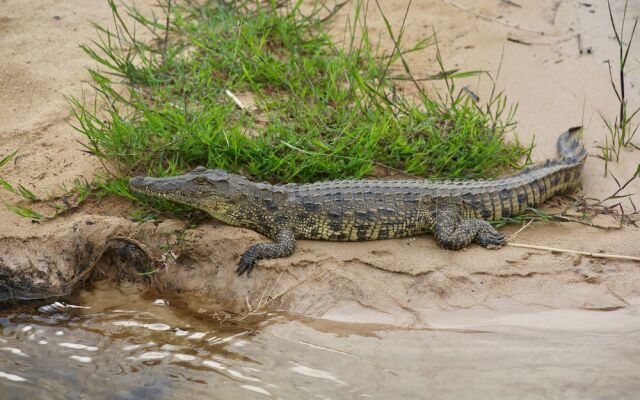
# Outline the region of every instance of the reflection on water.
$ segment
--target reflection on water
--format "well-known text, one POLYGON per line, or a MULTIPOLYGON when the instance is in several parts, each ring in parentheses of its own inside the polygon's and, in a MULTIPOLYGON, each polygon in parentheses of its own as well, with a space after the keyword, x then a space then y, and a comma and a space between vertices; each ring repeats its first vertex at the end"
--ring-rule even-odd
POLYGON ((267 314, 263 321, 248 323, 237 316, 223 311, 224 307, 199 298, 159 298, 131 287, 110 290, 104 286, 81 294, 67 301, 38 306, 30 305, 0 313, 0 399, 44 398, 49 399, 159 399, 166 398, 221 399, 307 399, 349 399, 528 398, 636 398, 640 390, 640 305, 610 312, 564 311, 483 317, 476 313, 440 322, 434 330, 403 330, 381 325, 348 324, 267 314))

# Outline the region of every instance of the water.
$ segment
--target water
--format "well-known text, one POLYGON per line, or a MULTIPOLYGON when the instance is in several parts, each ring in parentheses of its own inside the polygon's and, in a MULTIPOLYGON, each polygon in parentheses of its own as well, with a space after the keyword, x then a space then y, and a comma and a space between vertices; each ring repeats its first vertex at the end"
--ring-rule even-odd
POLYGON ((516 314, 487 311, 433 312, 433 329, 398 329, 387 325, 343 323, 269 313, 249 319, 224 311, 229 306, 193 296, 166 298, 131 285, 115 289, 105 284, 60 303, 24 306, 0 313, 0 399, 163 399, 168 398, 209 399, 471 399, 483 398, 502 399, 635 399, 640 397, 640 303, 614 311, 555 310, 516 314))

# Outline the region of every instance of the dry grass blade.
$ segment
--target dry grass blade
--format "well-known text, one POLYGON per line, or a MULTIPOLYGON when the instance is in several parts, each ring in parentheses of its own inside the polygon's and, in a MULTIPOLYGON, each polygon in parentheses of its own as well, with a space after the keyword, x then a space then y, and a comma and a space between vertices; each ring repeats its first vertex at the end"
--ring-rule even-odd
POLYGON ((271 285, 271 281, 269 282, 263 291, 257 305, 256 310, 260 308, 262 306, 265 295, 267 292, 267 288, 268 290, 270 286, 271 287, 267 296, 267 298, 271 297, 272 293, 285 271, 284 269, 278 276, 273 285, 271 285))
POLYGON ((226 89, 225 89, 224 93, 234 101, 234 102, 241 110, 246 111, 248 110, 246 106, 240 101, 240 99, 235 96, 230 90, 226 89))
MULTIPOLYGON (((307 277, 292 284, 274 296, 269 296, 266 301, 262 302, 262 297, 259 304, 256 308, 249 312, 240 319, 240 321, 244 320, 250 316, 258 314, 261 309, 263 309, 272 302, 277 299, 290 292, 299 286, 313 278, 319 278, 327 272, 325 271, 318 273, 314 273, 307 277)), ((270 290, 273 291, 275 283, 270 290)))
POLYGON ((516 238, 518 234, 519 234, 531 225, 534 221, 534 219, 530 219, 528 222, 524 222, 522 227, 512 234, 506 241, 509 242, 515 238, 516 238))

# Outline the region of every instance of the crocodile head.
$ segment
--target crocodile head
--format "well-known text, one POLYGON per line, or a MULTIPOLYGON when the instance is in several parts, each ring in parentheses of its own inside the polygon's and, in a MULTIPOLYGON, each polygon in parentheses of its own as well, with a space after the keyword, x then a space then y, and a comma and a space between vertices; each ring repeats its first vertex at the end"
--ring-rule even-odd
POLYGON ((189 173, 177 176, 157 178, 151 177, 134 177, 129 182, 130 187, 137 192, 165 198, 180 203, 201 209, 216 217, 223 217, 226 212, 235 202, 235 195, 238 191, 233 182, 234 177, 223 170, 217 169, 213 170, 202 167, 198 167, 189 173))

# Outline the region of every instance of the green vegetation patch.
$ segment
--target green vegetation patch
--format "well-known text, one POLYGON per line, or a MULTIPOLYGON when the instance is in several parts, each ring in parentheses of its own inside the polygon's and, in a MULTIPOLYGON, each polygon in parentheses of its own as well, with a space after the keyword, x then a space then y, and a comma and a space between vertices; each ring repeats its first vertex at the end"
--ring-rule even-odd
POLYGON ((102 159, 112 176, 103 181, 105 191, 140 200, 126 186, 127 177, 140 174, 157 176, 176 175, 199 165, 245 174, 252 179, 283 183, 368 177, 379 165, 393 171, 430 178, 490 178, 522 166, 521 161, 532 149, 504 139, 514 130, 513 112, 501 94, 494 95, 482 105, 454 84, 455 79, 472 74, 446 72, 438 54, 439 65, 433 65, 439 79, 444 79, 448 90, 442 96, 428 95, 413 77, 403 56, 435 44, 432 36, 406 48, 402 42, 404 24, 396 33, 387 21, 387 32, 396 50, 385 53, 368 36, 363 4, 359 1, 352 2, 345 43, 336 43, 327 32, 332 12, 318 3, 303 6, 303 1, 209 1, 190 4, 163 4, 164 17, 147 17, 134 8, 118 6, 110 0, 116 29, 96 25, 100 38, 83 50, 98 63, 98 68, 90 70, 92 85, 97 93, 95 101, 70 98, 77 121, 76 128, 87 137, 86 148, 102 159), (411 97, 400 90, 398 83, 414 84, 411 97), (152 40, 141 41, 135 34, 143 29, 152 34, 152 40), (136 26, 124 22, 124 12, 135 18, 136 26), (402 76, 394 75, 395 65, 404 68, 402 76), (241 107, 250 98, 255 106, 241 107))

